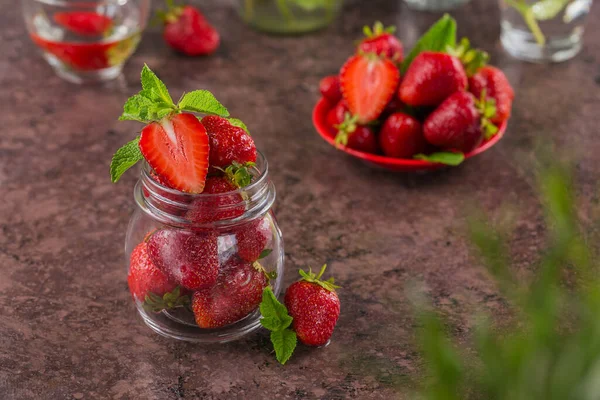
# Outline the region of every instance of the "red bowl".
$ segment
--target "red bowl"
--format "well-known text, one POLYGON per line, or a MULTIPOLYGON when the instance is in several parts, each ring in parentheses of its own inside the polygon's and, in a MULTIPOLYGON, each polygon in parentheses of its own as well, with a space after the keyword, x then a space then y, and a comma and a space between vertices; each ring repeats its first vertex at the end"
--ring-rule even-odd
MULTIPOLYGON (((405 172, 433 170, 448 167, 447 165, 423 160, 395 158, 358 151, 335 143, 335 132, 327 126, 326 117, 328 112, 332 107, 326 99, 321 98, 314 107, 313 112, 313 123, 317 131, 322 138, 337 149, 362 160, 368 164, 380 167, 394 171, 405 171, 405 172)), ((488 140, 483 142, 476 148, 470 152, 465 154, 465 160, 484 152, 497 143, 503 137, 508 122, 504 121, 499 127, 498 133, 488 140)))

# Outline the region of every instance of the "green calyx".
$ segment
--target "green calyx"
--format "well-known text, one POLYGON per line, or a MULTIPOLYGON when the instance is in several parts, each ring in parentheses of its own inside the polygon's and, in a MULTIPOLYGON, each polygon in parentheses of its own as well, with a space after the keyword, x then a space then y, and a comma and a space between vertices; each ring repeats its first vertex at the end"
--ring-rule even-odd
POLYGON ((450 54, 459 58, 463 65, 468 76, 472 76, 482 67, 486 65, 490 58, 487 52, 477 49, 472 49, 468 38, 462 38, 459 44, 454 47, 448 46, 446 51, 450 54))
POLYGON ((190 297, 187 295, 181 295, 180 287, 176 287, 172 292, 165 293, 162 297, 154 293, 150 292, 145 296, 145 300, 143 304, 144 309, 151 312, 160 312, 166 309, 172 309, 189 306, 190 302, 190 297))
POLYGON ((175 6, 173 0, 166 0, 166 10, 158 10, 153 18, 152 23, 154 25, 164 24, 164 25, 176 22, 183 13, 184 6, 175 6))
POLYGON ((252 175, 248 170, 256 165, 254 162, 247 162, 243 164, 233 161, 233 163, 229 166, 224 169, 217 167, 214 168, 221 170, 226 176, 229 181, 236 187, 241 188, 250 185, 252 179, 252 175))
POLYGON ((481 116, 481 126, 486 140, 494 136, 498 131, 498 127, 490 121, 495 117, 497 112, 496 103, 495 99, 486 97, 486 90, 484 89, 481 93, 480 99, 476 101, 476 107, 479 112, 481 116))
POLYGON ((396 31, 396 27, 395 26, 391 26, 385 27, 384 26, 380 21, 376 21, 374 24, 373 28, 370 27, 365 25, 363 28, 363 32, 367 38, 373 38, 381 35, 387 33, 392 34, 396 31))
POLYGON ((348 142, 349 136, 356 130, 358 118, 359 117, 351 115, 349 112, 345 112, 345 117, 343 122, 335 127, 338 131, 337 136, 336 134, 335 141, 336 145, 341 146, 346 146, 348 142))
POLYGON ((318 275, 314 274, 309 266, 308 274, 306 271, 300 269, 299 273, 302 277, 301 281, 304 281, 316 284, 331 292, 335 292, 335 289, 340 288, 340 286, 334 284, 334 278, 332 277, 325 281, 320 279, 327 268, 327 264, 324 264, 321 269, 318 275))

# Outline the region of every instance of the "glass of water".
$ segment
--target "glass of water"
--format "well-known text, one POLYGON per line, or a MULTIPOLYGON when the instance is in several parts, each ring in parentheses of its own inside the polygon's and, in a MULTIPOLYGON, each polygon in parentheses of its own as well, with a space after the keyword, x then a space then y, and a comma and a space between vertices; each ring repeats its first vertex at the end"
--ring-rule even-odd
POLYGON ((83 83, 103 81, 113 79, 119 75, 125 62, 133 53, 137 47, 149 16, 150 0, 98 0, 94 1, 66 0, 22 0, 23 12, 29 35, 41 51, 44 57, 60 77, 75 83, 83 83))
POLYGON ((423 11, 447 11, 463 5, 469 2, 469 0, 405 0, 406 4, 412 9, 423 11))
POLYGON ((501 16, 501 42, 506 51, 514 57, 525 61, 536 62, 560 62, 573 58, 581 49, 585 23, 592 4, 592 0, 500 0, 501 16))

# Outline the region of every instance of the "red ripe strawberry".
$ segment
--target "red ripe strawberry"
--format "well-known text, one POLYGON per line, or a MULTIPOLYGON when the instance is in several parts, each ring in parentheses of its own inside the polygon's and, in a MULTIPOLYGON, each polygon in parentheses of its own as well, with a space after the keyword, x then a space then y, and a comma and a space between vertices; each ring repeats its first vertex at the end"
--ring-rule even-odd
POLYGON ((213 26, 209 24, 199 10, 191 6, 171 7, 166 13, 162 12, 160 16, 164 21, 165 26, 163 36, 166 42, 174 49, 189 56, 206 55, 213 53, 218 47, 220 42, 220 38, 218 33, 213 26))
POLYGON ((177 285, 169 280, 165 274, 153 264, 148 255, 148 250, 146 242, 142 242, 135 247, 130 257, 130 267, 128 275, 128 285, 133 297, 139 301, 144 302, 147 296, 151 293, 160 296, 175 289, 177 285))
POLYGON ((417 55, 410 65, 400 85, 398 96, 402 102, 414 107, 423 106, 437 106, 454 92, 466 90, 468 81, 464 68, 459 58, 442 52, 431 52, 427 51, 417 55))
POLYGON ((331 104, 335 104, 340 101, 342 97, 339 78, 337 75, 330 75, 332 76, 327 76, 321 79, 319 86, 319 89, 323 97, 327 99, 331 104))
POLYGON ((401 42, 393 34, 396 28, 392 26, 385 28, 381 22, 377 21, 372 29, 366 25, 363 29, 367 38, 361 41, 357 49, 357 53, 367 53, 371 52, 381 56, 386 57, 397 63, 401 63, 403 60, 403 47, 401 42))
POLYGON ((103 34, 110 28, 111 28, 113 23, 111 18, 95 12, 75 11, 69 12, 58 12, 53 15, 54 21, 59 25, 76 34, 84 36, 97 36, 103 34))
POLYGON ((225 168, 235 162, 242 164, 256 161, 256 148, 253 140, 247 132, 242 128, 231 125, 227 119, 216 116, 205 116, 202 120, 202 124, 206 127, 210 141, 210 153, 209 162, 212 167, 216 167, 225 168))
POLYGON ((438 108, 429 115, 425 121, 423 129, 425 138, 431 144, 447 149, 452 149, 464 152, 468 152, 474 149, 483 139, 482 122, 482 115, 478 109, 478 105, 474 96, 468 92, 456 92, 445 100, 438 108))
POLYGON ((332 128, 336 133, 338 129, 338 126, 344 122, 346 113, 350 113, 346 102, 342 99, 337 103, 335 107, 328 111, 326 119, 328 126, 332 128))
POLYGON ((425 151, 427 146, 423 133, 421 124, 418 120, 406 114, 398 112, 391 115, 386 119, 379 133, 379 144, 384 154, 391 157, 404 158, 410 158, 414 155, 425 151))
POLYGON ((238 255, 243 261, 252 262, 258 260, 263 250, 265 249, 272 237, 271 226, 268 218, 265 217, 248 223, 236 228, 235 233, 237 244, 238 255))
POLYGON ((339 145, 343 145, 349 148, 360 151, 373 154, 378 152, 378 145, 376 136, 373 130, 370 126, 356 124, 356 116, 352 117, 347 117, 339 127, 335 142, 339 145))
POLYGON ((289 286, 285 295, 285 302, 289 315, 293 317, 292 327, 300 341, 306 345, 315 346, 325 345, 331 337, 340 313, 340 302, 335 290, 338 286, 334 285, 333 278, 326 281, 320 280, 325 270, 325 264, 317 276, 309 270, 309 273, 299 270, 303 279, 289 286))
POLYGON ((498 68, 491 66, 485 66, 477 71, 473 76, 469 78, 469 91, 478 99, 480 99, 484 90, 486 98, 495 100, 496 112, 496 116, 490 119, 490 121, 497 124, 501 123, 509 118, 511 113, 512 102, 514 98, 514 91, 504 73, 498 68))
POLYGON ((349 58, 341 69, 340 76, 340 81, 342 92, 352 114, 356 116, 358 124, 365 124, 377 119, 393 96, 397 88, 400 77, 399 71, 392 61, 381 58, 372 53, 361 55, 356 55, 349 58))
POLYGON ((208 170, 208 159, 209 153, 208 136, 204 127, 193 114, 183 113, 164 118, 159 122, 152 122, 142 130, 139 146, 144 157, 155 172, 172 188, 191 193, 199 193, 203 191, 208 170))
POLYGON ((245 212, 245 206, 241 194, 237 193, 232 193, 231 195, 213 196, 204 196, 204 194, 224 194, 228 192, 232 192, 238 189, 229 179, 223 176, 207 177, 203 195, 201 195, 190 204, 190 208, 186 215, 186 219, 198 223, 206 223, 239 217, 245 212))
POLYGON ((148 253, 153 263, 173 281, 187 289, 194 290, 204 289, 215 284, 219 271, 217 237, 216 233, 198 233, 187 231, 171 229, 162 229, 153 233, 148 240, 148 253))
POLYGON ((209 289, 201 290, 194 293, 192 301, 192 308, 198 326, 202 328, 217 328, 231 324, 243 318, 258 308, 262 298, 262 292, 269 282, 262 268, 255 268, 252 264, 233 258, 222 267, 215 286, 209 289))

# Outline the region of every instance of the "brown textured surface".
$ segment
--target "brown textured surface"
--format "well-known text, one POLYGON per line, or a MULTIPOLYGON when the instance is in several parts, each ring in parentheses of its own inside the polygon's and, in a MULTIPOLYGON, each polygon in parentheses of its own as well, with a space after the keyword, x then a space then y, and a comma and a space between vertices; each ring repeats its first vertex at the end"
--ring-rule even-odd
POLYGON ((17 2, 2 0, 0 20, 0 94, 2 136, 0 140, 0 399, 174 399, 178 398, 229 399, 287 398, 294 399, 383 399, 408 397, 411 377, 418 369, 411 309, 405 290, 413 278, 425 281, 437 307, 450 319, 459 342, 469 334, 471 314, 479 306, 502 315, 504 308, 487 276, 471 256, 462 229, 468 205, 474 203, 495 214, 506 201, 521 205, 514 242, 517 263, 524 271, 539 247, 543 229, 529 170, 514 162, 531 156, 536 139, 551 138, 580 158, 577 171, 584 200, 594 201, 599 165, 600 49, 600 6, 593 10, 583 51, 575 60, 559 65, 525 65, 507 57, 498 46, 498 14, 494 0, 478 0, 453 14, 459 22, 459 32, 491 52, 495 63, 505 69, 518 94, 506 137, 494 149, 457 169, 421 176, 398 175, 370 169, 336 151, 317 137, 309 120, 319 77, 335 72, 348 54, 361 26, 376 19, 399 26, 399 34, 409 45, 438 15, 412 13, 399 1, 356 1, 347 5, 344 15, 327 31, 299 38, 268 37, 245 28, 230 8, 204 7, 223 35, 223 45, 214 57, 194 59, 175 56, 165 47, 157 31, 147 32, 139 50, 125 68, 124 78, 106 88, 73 86, 55 77, 26 36, 17 2), (293 281, 297 267, 327 262, 341 284, 342 315, 330 347, 313 350, 301 347, 286 367, 275 364, 264 331, 232 344, 205 346, 170 341, 153 334, 137 316, 126 286, 123 242, 128 219, 134 207, 132 188, 137 176, 131 172, 117 185, 110 184, 107 167, 112 153, 140 128, 136 124, 116 122, 125 98, 138 89, 138 75, 144 61, 156 71, 176 95, 185 89, 208 88, 248 125, 271 164, 271 173, 278 189, 277 214, 286 241, 287 281, 293 281))

